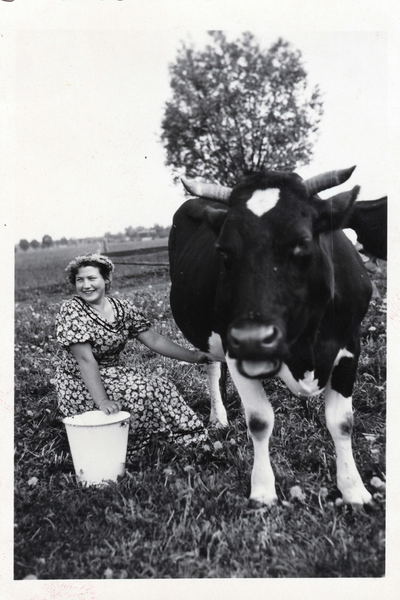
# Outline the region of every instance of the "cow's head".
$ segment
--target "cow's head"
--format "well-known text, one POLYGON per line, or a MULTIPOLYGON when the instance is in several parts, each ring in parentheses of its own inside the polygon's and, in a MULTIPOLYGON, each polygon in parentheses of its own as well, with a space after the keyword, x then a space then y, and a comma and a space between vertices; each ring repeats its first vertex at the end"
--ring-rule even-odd
POLYGON ((291 344, 303 334, 313 335, 326 306, 334 292, 333 264, 330 245, 332 231, 342 227, 357 196, 359 188, 322 200, 315 194, 340 182, 340 178, 349 177, 353 169, 328 174, 305 183, 297 174, 281 172, 264 172, 250 176, 230 191, 227 205, 217 209, 206 207, 203 216, 216 235, 216 249, 222 258, 216 309, 226 321, 227 349, 231 357, 236 359, 239 371, 247 377, 265 378, 278 372, 291 344))

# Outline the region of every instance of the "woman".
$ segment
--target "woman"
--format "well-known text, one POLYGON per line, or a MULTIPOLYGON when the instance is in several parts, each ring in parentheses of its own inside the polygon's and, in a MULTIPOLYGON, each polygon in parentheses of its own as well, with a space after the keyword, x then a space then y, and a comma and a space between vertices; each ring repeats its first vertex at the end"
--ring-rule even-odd
POLYGON ((87 254, 73 259, 66 268, 69 280, 75 286, 76 294, 73 298, 63 303, 56 319, 56 337, 63 350, 62 357, 57 367, 55 380, 60 411, 67 416, 98 409, 108 415, 123 409, 131 413, 133 449, 139 449, 145 446, 154 432, 167 440, 185 444, 205 440, 208 434, 201 421, 183 399, 173 384, 165 379, 150 376, 140 370, 128 367, 120 363, 120 355, 128 339, 135 338, 152 350, 164 356, 192 363, 203 363, 207 361, 207 355, 198 350, 189 350, 155 332, 150 323, 131 301, 114 298, 106 295, 110 287, 114 265, 107 257, 97 254, 87 254))

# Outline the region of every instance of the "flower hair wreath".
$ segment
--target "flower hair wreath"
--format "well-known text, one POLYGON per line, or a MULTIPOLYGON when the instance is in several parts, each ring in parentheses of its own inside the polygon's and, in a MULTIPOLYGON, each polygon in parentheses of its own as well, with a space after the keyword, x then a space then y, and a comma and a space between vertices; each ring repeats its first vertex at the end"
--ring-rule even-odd
POLYGON ((115 271, 115 267, 111 260, 104 256, 97 253, 90 253, 92 254, 81 255, 72 260, 68 265, 65 270, 65 271, 70 279, 71 274, 77 271, 83 264, 88 262, 92 262, 104 265, 108 270, 109 274, 115 271))

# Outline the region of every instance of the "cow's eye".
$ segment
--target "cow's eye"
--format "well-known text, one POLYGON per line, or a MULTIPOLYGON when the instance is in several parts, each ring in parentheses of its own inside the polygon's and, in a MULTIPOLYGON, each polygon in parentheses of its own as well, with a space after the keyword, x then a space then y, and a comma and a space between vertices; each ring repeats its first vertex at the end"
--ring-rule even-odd
POLYGON ((309 257, 311 254, 311 241, 308 239, 304 239, 299 241, 298 241, 294 247, 292 249, 292 255, 297 258, 302 258, 309 257))

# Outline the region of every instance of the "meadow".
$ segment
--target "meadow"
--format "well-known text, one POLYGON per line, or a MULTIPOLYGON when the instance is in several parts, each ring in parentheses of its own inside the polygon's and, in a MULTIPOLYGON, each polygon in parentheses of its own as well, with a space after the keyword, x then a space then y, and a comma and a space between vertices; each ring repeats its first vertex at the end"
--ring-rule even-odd
MULTIPOLYGON (((227 407, 230 425, 227 430, 210 430, 210 441, 195 449, 181 449, 154 439, 143 454, 127 463, 125 477, 104 487, 84 487, 76 481, 64 425, 58 412, 53 382, 55 356, 59 352, 54 337, 54 320, 61 303, 73 293, 63 274, 69 258, 96 247, 68 247, 16 254, 15 323, 15 572, 15 580, 30 576, 39 579, 230 578, 381 577, 385 574, 385 476, 386 386, 386 265, 372 276, 380 295, 374 297, 362 328, 362 350, 354 396, 355 421, 353 439, 355 459, 363 479, 374 498, 374 510, 355 510, 342 504, 335 482, 335 463, 333 445, 325 426, 323 396, 300 400, 291 396, 279 381, 268 381, 264 384, 274 407, 276 419, 271 444, 271 458, 277 481, 279 503, 271 509, 250 509, 247 502, 252 462, 252 449, 237 393, 229 379, 227 407)), ((157 330, 182 344, 187 344, 175 325, 169 307, 168 268, 118 265, 111 293, 132 299, 146 312, 157 330)), ((207 422, 210 409, 203 366, 185 364, 157 356, 133 340, 125 351, 126 363, 143 366, 174 381, 192 408, 207 422)))

